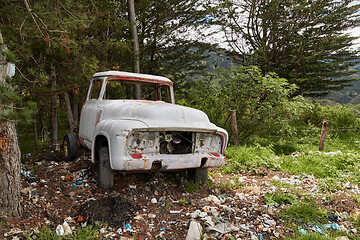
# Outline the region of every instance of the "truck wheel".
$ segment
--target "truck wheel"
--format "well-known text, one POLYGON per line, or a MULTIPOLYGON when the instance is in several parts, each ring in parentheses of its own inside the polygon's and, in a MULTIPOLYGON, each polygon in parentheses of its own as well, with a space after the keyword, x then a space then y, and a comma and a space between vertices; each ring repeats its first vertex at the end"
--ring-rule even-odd
POLYGON ((63 141, 63 156, 65 161, 72 161, 76 159, 78 154, 78 146, 77 137, 75 133, 68 133, 64 136, 63 141))
POLYGON ((98 186, 101 188, 107 190, 113 187, 114 183, 114 170, 112 170, 110 164, 109 151, 108 146, 104 146, 100 148, 99 153, 99 167, 98 186))
POLYGON ((194 180, 197 182, 199 182, 203 184, 207 182, 206 181, 208 177, 208 168, 197 168, 195 169, 194 180))

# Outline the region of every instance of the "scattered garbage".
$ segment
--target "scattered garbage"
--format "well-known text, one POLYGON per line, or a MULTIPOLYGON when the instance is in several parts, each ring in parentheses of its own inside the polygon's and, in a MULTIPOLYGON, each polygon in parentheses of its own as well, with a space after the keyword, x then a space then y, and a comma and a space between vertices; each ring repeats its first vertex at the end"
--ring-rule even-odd
POLYGON ((324 224, 322 227, 325 229, 336 230, 340 230, 340 226, 336 223, 331 223, 333 224, 324 224))
POLYGON ((56 229, 56 234, 60 236, 64 236, 72 234, 72 231, 69 225, 65 220, 62 225, 58 225, 56 229))
MULTIPOLYGON (((299 175, 291 175, 286 173, 267 171, 266 179, 260 175, 252 175, 241 172, 235 177, 231 175, 222 175, 216 172, 212 177, 215 184, 231 182, 232 186, 241 183, 239 188, 218 190, 218 188, 205 186, 196 193, 181 192, 184 189, 175 184, 167 182, 164 178, 152 178, 148 174, 146 178, 136 175, 128 176, 116 175, 117 182, 112 190, 105 192, 97 187, 96 175, 89 159, 85 160, 80 159, 73 162, 63 162, 53 157, 46 157, 36 161, 32 155, 21 166, 21 172, 22 184, 21 193, 24 209, 24 219, 20 220, 25 229, 35 229, 45 224, 58 227, 50 229, 60 236, 69 235, 75 225, 78 228, 106 222, 106 226, 100 229, 103 238, 114 238, 127 239, 135 235, 142 239, 186 239, 200 239, 200 235, 209 239, 281 239, 290 233, 278 213, 285 207, 279 205, 269 206, 264 203, 264 194, 281 190, 286 193, 294 193, 288 187, 274 186, 276 182, 281 182, 283 186, 289 186, 318 197, 319 204, 339 204, 326 207, 337 211, 328 213, 329 224, 300 224, 297 230, 300 234, 308 234, 313 231, 322 234, 329 234, 333 231, 346 232, 353 235, 359 234, 353 223, 343 220, 353 216, 356 220, 360 215, 360 210, 357 205, 350 205, 345 209, 337 206, 347 203, 339 193, 333 194, 339 197, 338 202, 329 202, 318 189, 319 183, 312 175, 303 174, 299 175)), ((358 187, 344 181, 344 188, 356 195, 360 195, 360 191, 358 187)), ((13 224, 4 232, 12 238, 17 236, 9 231, 18 226, 10 221, 2 221, 6 224, 13 224)), ((337 240, 348 240, 346 236, 337 238, 337 240)))

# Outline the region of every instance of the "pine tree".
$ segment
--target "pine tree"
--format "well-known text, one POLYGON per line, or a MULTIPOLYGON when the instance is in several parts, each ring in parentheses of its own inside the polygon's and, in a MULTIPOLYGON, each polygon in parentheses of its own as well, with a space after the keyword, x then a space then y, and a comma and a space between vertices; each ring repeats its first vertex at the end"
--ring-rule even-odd
POLYGON ((223 12, 219 17, 226 33, 227 39, 232 48, 238 55, 241 63, 245 65, 258 65, 264 73, 275 72, 281 77, 288 79, 290 83, 296 83, 299 87, 299 93, 307 95, 316 95, 325 94, 332 90, 339 90, 347 83, 352 81, 350 67, 357 64, 358 54, 357 50, 352 49, 353 42, 356 38, 349 35, 345 31, 360 25, 358 12, 360 8, 360 4, 353 4, 351 0, 338 1, 334 0, 247 0, 235 2, 230 0, 222 0, 219 4, 223 12))
MULTIPOLYGON (((20 203, 20 191, 21 187, 20 180, 20 171, 21 155, 19 147, 15 123, 8 118, 9 114, 14 106, 12 102, 4 101, 2 96, 0 103, 0 213, 4 213, 9 216, 20 217, 22 213, 22 207, 20 203)), ((6 82, 7 76, 6 66, 8 63, 6 56, 7 48, 3 41, 1 31, 0 33, 0 44, 1 42, 0 51, 0 91, 1 95, 10 98, 14 95, 14 93, 8 83, 6 82)))

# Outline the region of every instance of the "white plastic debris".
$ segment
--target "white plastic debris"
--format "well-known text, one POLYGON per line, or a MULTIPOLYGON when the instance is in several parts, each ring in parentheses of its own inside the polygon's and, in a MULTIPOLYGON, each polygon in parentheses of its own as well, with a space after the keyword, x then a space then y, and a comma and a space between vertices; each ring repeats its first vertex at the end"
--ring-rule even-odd
POLYGON ((190 217, 195 219, 195 218, 199 217, 199 216, 201 212, 200 210, 196 210, 195 212, 190 214, 190 217))
POLYGON ((156 198, 152 198, 151 201, 151 203, 156 204, 157 203, 157 199, 156 198))
POLYGON ((7 76, 12 77, 15 75, 15 64, 11 63, 8 63, 7 66, 7 76))
POLYGON ((222 234, 224 234, 234 231, 238 231, 239 229, 239 228, 235 226, 228 222, 226 223, 221 223, 217 224, 214 226, 210 226, 209 229, 210 230, 216 231, 222 234))
POLYGON ((220 199, 217 197, 213 195, 210 195, 202 200, 209 202, 213 202, 215 204, 220 205, 222 203, 220 199))
POLYGON ((188 234, 187 232, 186 240, 200 240, 201 238, 202 232, 203 230, 200 223, 194 220, 192 220, 189 227, 188 234))
POLYGON ((58 225, 56 229, 56 234, 60 236, 64 236, 72 234, 72 231, 69 225, 65 220, 64 223, 62 225, 58 225))
POLYGON ((63 226, 62 225, 58 225, 56 229, 56 234, 60 236, 64 236, 65 231, 64 230, 63 226))
POLYGON ((182 212, 180 211, 174 210, 170 210, 170 213, 173 214, 178 214, 182 212))

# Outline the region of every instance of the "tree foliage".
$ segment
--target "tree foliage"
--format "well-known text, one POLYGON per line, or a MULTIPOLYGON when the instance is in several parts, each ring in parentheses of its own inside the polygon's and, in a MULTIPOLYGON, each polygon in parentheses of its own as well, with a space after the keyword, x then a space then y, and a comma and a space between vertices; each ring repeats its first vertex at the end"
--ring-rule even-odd
POLYGON ((228 120, 229 110, 236 110, 238 128, 240 140, 246 140, 251 136, 258 135, 277 134, 278 132, 287 130, 292 110, 289 97, 296 89, 295 85, 287 83, 288 80, 278 77, 274 72, 264 76, 259 68, 254 66, 247 67, 236 67, 230 71, 225 71, 218 75, 214 76, 209 76, 207 83, 199 81, 192 83, 194 87, 189 91, 184 92, 185 98, 182 103, 191 105, 202 110, 207 113, 212 122, 224 127, 231 132, 231 125, 228 120))
POLYGON ((142 72, 159 75, 165 75, 170 77, 176 81, 197 72, 205 67, 199 64, 199 60, 206 58, 206 51, 210 49, 211 45, 200 41, 201 31, 205 26, 201 21, 205 18, 208 13, 207 9, 202 6, 204 1, 198 0, 162 0, 160 1, 147 0, 137 1, 135 6, 137 18, 139 35, 141 62, 140 64, 142 72), (189 33, 199 36, 196 38, 192 37, 189 33))
POLYGON ((218 16, 226 33, 227 39, 232 48, 240 57, 241 64, 248 65, 258 65, 264 73, 275 72, 280 76, 299 86, 300 93, 307 94, 323 94, 333 90, 341 89, 347 82, 351 81, 348 76, 354 73, 348 68, 356 63, 358 51, 350 48, 356 38, 344 32, 353 27, 359 26, 359 4, 353 4, 351 0, 338 1, 334 0, 250 0, 239 1, 221 0, 218 5, 222 10, 222 14, 218 16))
MULTIPOLYGON (((19 86, 20 94, 25 100, 32 100, 38 103, 39 116, 36 117, 42 125, 43 132, 47 132, 50 115, 50 96, 61 95, 65 92, 69 93, 71 102, 82 106, 89 79, 94 72, 112 70, 131 71, 131 42, 126 1, 70 0, 47 0, 43 1, 35 0, 3 0, 0 9, 0 23, 5 40, 10 50, 11 56, 17 67, 17 73, 13 79, 13 86, 19 86), (56 76, 56 88, 51 84, 56 76)), ((170 0, 154 1, 136 1, 137 21, 140 42, 141 72, 169 76, 176 81, 200 69, 199 60, 205 58, 204 51, 209 49, 209 45, 196 40, 184 39, 184 35, 191 29, 195 31, 201 27, 201 20, 206 14, 207 9, 199 7, 202 1, 178 0, 170 0)), ((60 108, 64 105, 60 97, 60 108)))

